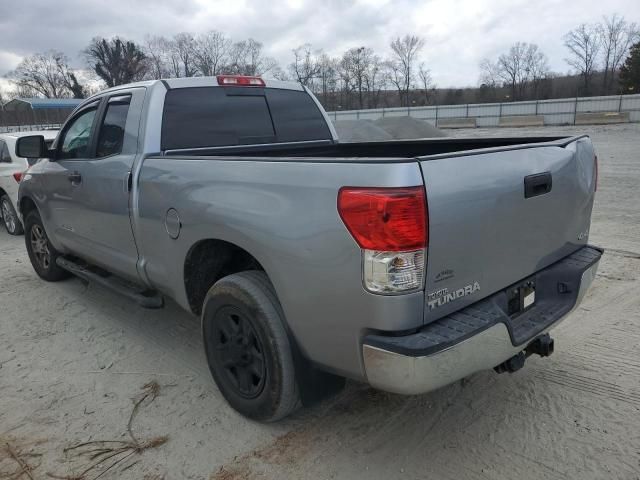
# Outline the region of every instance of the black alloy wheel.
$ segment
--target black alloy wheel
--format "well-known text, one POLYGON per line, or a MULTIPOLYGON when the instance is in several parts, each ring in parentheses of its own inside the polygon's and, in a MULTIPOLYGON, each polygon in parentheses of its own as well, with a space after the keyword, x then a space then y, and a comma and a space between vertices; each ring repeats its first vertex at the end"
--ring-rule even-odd
POLYGON ((212 352, 215 362, 223 366, 227 380, 233 384, 241 396, 247 399, 256 398, 264 388, 266 375, 264 350, 250 319, 238 308, 234 306, 226 306, 217 311, 210 334, 213 336, 209 340, 214 347, 212 352))

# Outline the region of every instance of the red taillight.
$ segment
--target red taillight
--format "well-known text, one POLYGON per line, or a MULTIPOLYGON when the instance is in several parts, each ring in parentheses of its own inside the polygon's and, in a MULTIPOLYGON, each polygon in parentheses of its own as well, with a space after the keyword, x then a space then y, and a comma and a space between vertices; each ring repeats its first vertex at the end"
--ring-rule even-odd
POLYGON ((599 173, 598 168, 598 159, 597 155, 594 155, 594 168, 595 182, 595 186, 594 191, 597 191, 598 183, 598 179, 599 173))
POLYGON ((414 187, 390 188, 344 187, 338 193, 338 211, 345 225, 360 247, 364 249, 383 251, 403 251, 422 248, 426 247, 428 242, 428 223, 425 190, 421 185, 414 187))
POLYGON ((17 173, 13 173, 13 177, 17 183, 20 183, 22 179, 24 172, 15 172, 17 173))
POLYGON ((262 87, 267 86, 262 78, 253 76, 224 75, 218 75, 217 77, 218 85, 223 86, 249 86, 262 87))

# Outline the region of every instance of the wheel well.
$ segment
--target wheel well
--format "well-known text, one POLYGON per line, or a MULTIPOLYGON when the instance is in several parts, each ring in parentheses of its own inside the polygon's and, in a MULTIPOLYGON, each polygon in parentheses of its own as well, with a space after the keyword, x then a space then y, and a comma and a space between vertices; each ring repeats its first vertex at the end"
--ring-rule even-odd
POLYGON ((213 284, 223 277, 235 273, 248 270, 265 270, 258 261, 247 251, 231 243, 220 240, 208 239, 197 242, 188 252, 184 265, 184 283, 190 307, 194 314, 200 314, 205 296, 213 284))
POLYGON ((37 210, 37 208, 35 202, 31 199, 32 198, 26 197, 21 200, 20 206, 19 204, 20 213, 22 214, 23 218, 26 218, 27 214, 33 210, 37 210))
POLYGON ((0 197, 4 196, 6 193, 1 187, 0 190, 0 197))

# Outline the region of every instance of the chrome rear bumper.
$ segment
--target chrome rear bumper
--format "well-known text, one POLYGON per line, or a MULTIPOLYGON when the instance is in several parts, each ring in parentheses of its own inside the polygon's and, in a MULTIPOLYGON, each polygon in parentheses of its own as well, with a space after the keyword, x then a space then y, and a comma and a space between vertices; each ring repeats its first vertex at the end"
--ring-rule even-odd
MULTIPOLYGON (((558 325, 565 317, 579 305, 595 278, 600 256, 582 271, 579 283, 579 289, 572 308, 533 336, 516 345, 512 342, 513 337, 505 323, 499 321, 475 334, 441 350, 424 355, 413 355, 409 352, 402 352, 386 349, 379 344, 375 345, 367 344, 367 338, 363 346, 363 353, 365 369, 368 382, 374 387, 383 390, 403 394, 420 394, 442 387, 476 372, 493 368, 525 349, 534 339, 558 325)), ((412 346, 417 342, 411 341, 412 346)))

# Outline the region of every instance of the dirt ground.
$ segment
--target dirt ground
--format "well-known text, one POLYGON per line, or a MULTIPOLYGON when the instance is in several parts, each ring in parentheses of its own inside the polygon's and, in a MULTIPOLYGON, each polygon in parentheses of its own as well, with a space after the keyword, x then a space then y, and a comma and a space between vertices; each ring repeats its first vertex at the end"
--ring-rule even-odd
MULTIPOLYGON (((524 369, 510 376, 484 372, 430 394, 408 398, 379 392, 351 382, 341 394, 276 425, 261 425, 244 419, 227 406, 210 377, 202 350, 198 321, 172 304, 160 311, 143 310, 127 300, 76 279, 50 285, 36 278, 25 253, 22 237, 11 237, 0 230, 0 476, 33 468, 18 479, 45 479, 49 475, 76 476, 93 464, 90 459, 64 449, 83 442, 99 440, 129 442, 105 444, 131 455, 99 478, 140 479, 238 479, 242 478, 303 479, 530 479, 640 479, 640 159, 640 124, 602 127, 453 131, 451 136, 591 133, 600 158, 600 177, 590 241, 607 249, 592 289, 581 306, 555 331, 556 353, 548 359, 530 358, 524 369), (142 399, 143 386, 155 380, 160 386, 158 397, 144 400, 131 424, 138 442, 132 448, 126 427, 136 400, 142 399), (150 438, 167 435, 166 444, 144 449, 150 438)), ((120 456, 85 473, 86 479, 97 478, 120 456)))

